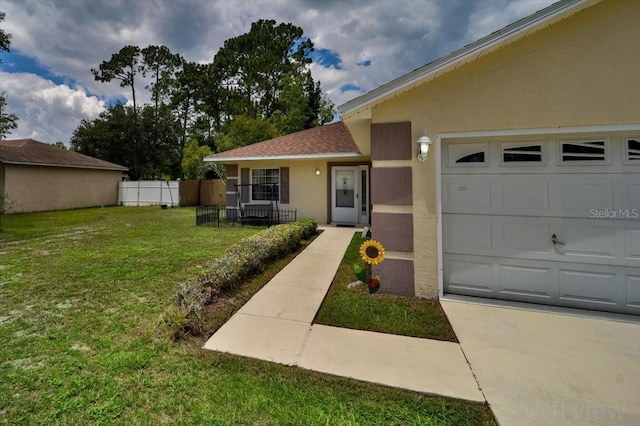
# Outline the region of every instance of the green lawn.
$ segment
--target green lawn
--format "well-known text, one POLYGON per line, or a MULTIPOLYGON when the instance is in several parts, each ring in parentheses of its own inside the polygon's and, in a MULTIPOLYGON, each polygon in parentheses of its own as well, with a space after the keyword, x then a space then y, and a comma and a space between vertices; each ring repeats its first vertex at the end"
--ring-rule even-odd
MULTIPOLYGON (((301 369, 205 351, 200 348, 207 336, 174 342, 156 332, 157 321, 172 299, 182 279, 196 274, 196 265, 221 254, 231 243, 260 230, 252 227, 195 227, 194 208, 174 209, 113 207, 46 213, 6 215, 0 237, 0 424, 257 424, 261 425, 450 424, 494 424, 493 416, 485 406, 427 396, 309 372, 301 369)), ((249 295, 241 291, 231 297, 230 306, 240 306, 249 295)), ((261 283, 259 278, 251 283, 255 291, 261 283)))
MULTIPOLYGON (((377 293, 373 295, 369 294, 368 287, 363 285, 350 289, 346 288, 349 283, 356 281, 353 265, 356 263, 365 269, 365 265, 360 256, 359 251, 360 245, 366 240, 361 237, 361 233, 355 233, 345 254, 327 295, 315 319, 316 323, 333 326, 401 335, 457 342, 456 337, 438 301, 425 299, 401 297, 377 293)), ((385 286, 385 278, 382 276, 381 289, 385 286)))

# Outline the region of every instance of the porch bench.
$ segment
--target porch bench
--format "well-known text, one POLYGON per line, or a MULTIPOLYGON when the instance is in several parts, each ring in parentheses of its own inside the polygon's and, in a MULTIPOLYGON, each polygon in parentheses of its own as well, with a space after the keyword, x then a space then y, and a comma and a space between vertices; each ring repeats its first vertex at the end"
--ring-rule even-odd
POLYGON ((242 226, 244 225, 245 221, 249 223, 254 222, 260 222, 258 223, 266 222, 268 226, 274 224, 274 210, 272 204, 245 204, 240 210, 239 214, 239 218, 242 226))

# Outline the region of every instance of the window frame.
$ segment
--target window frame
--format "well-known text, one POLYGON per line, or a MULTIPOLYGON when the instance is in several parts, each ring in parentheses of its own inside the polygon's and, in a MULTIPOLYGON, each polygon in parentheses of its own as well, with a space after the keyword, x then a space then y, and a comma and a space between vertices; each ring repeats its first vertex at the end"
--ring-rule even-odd
POLYGON ((631 149, 629 146, 629 142, 631 140, 640 142, 640 136, 627 136, 623 138, 624 144, 623 151, 624 149, 623 162, 624 165, 640 165, 640 153, 637 157, 632 159, 630 153, 631 149))
POLYGON ((500 166, 507 167, 532 166, 547 166, 547 151, 545 142, 540 140, 535 140, 533 141, 501 141, 499 144, 499 162, 500 166), (540 151, 530 151, 531 154, 540 155, 540 161, 505 161, 504 157, 505 153, 505 149, 509 149, 521 147, 533 146, 534 145, 540 146, 540 151))
MULTIPOLYGON (((281 168, 277 167, 263 167, 259 168, 250 168, 249 176, 250 184, 255 186, 254 179, 254 171, 262 171, 273 170, 277 171, 277 197, 275 201, 280 202, 281 198, 281 168)), ((254 199, 254 186, 250 186, 249 193, 249 202, 259 204, 268 204, 273 200, 265 199, 254 199)), ((263 177, 266 179, 266 175, 263 177)))
MULTIPOLYGON (((563 166, 599 165, 611 165, 611 145, 608 137, 597 137, 599 138, 563 139, 558 140, 558 165, 563 166), (564 160, 563 148, 565 144, 582 144, 590 142, 603 142, 604 159, 601 160, 597 159, 571 160, 564 160)), ((573 156, 577 156, 581 154, 576 154, 573 156)))
POLYGON ((447 144, 447 168, 461 168, 470 167, 474 168, 485 167, 490 167, 491 153, 489 142, 474 142, 472 143, 451 143, 447 144), (470 147, 477 146, 478 148, 477 152, 473 152, 457 159, 454 156, 455 152, 452 152, 463 147, 470 147), (480 152, 484 152, 484 161, 480 162, 458 162, 456 161, 467 156, 473 155, 480 152))

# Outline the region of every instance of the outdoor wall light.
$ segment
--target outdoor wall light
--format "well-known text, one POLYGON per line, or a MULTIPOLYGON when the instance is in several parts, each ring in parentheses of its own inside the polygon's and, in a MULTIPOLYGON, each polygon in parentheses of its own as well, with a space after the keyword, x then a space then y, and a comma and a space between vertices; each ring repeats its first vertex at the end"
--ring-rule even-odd
POLYGON ((319 176, 321 173, 319 168, 318 167, 315 171, 315 174, 319 176))
POLYGON ((418 153, 417 157, 420 162, 426 161, 432 141, 428 136, 425 130, 424 134, 417 139, 416 142, 418 146, 418 153))

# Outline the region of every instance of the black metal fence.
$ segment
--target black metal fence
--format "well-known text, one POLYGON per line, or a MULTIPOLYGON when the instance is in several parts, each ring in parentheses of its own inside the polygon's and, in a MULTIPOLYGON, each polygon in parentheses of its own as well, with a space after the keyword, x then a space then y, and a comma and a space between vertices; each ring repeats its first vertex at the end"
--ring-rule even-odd
POLYGON ((220 222, 222 218, 220 216, 226 216, 225 209, 221 209, 218 205, 213 205, 209 206, 196 206, 196 225, 213 224, 220 227, 220 222))
POLYGON ((295 210, 278 210, 277 215, 277 222, 281 224, 286 223, 294 222, 297 221, 297 209, 293 209, 295 210))
POLYGON ((242 220, 241 215, 238 215, 237 209, 214 205, 209 206, 196 206, 196 225, 208 225, 221 226, 221 224, 234 224, 238 223, 242 225, 246 223, 254 225, 265 225, 269 226, 275 224, 281 224, 293 222, 297 221, 297 209, 289 210, 278 210, 273 212, 272 219, 268 221, 261 221, 248 219, 242 220))

